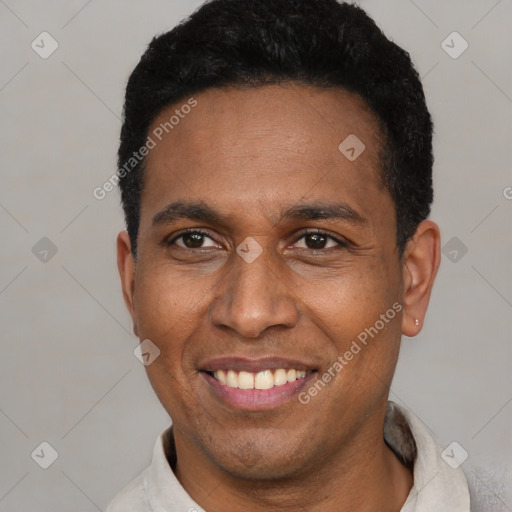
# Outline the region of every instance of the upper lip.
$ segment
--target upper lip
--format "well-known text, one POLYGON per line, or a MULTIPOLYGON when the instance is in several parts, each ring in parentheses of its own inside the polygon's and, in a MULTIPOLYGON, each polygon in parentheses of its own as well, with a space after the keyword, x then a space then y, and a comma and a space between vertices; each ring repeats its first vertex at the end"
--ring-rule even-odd
POLYGON ((237 357, 229 356, 231 357, 221 357, 208 360, 198 366, 203 371, 229 370, 253 372, 258 372, 266 370, 291 369, 309 371, 316 369, 314 365, 292 359, 272 357, 255 358, 237 357))

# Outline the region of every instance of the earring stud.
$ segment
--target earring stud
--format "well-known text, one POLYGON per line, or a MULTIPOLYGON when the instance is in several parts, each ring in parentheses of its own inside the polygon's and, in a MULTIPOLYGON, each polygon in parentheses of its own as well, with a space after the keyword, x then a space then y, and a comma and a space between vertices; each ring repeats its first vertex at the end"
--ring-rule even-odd
POLYGON ((415 319, 415 325, 418 326, 419 324, 419 320, 417 319, 415 319))

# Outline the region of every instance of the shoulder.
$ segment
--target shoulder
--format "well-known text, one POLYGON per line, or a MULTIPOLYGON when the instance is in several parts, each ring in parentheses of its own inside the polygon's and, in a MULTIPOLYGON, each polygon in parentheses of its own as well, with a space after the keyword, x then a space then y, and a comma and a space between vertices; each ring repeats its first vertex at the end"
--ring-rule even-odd
POLYGON ((148 470, 146 470, 142 473, 119 492, 109 504, 105 512, 143 512, 151 510, 148 503, 144 485, 144 473, 148 470))

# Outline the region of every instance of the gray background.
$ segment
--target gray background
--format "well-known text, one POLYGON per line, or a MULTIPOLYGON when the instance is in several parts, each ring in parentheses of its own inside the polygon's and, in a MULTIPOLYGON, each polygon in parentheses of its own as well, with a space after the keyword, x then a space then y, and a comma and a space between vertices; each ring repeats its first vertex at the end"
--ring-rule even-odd
MULTIPOLYGON (((114 173, 124 89, 127 77, 153 35, 167 30, 201 3, 197 0, 103 1, 26 1, 0 0, 0 41, 2 56, 0 75, 1 152, 0 223, 2 242, 0 274, 0 314, 2 345, 0 364, 0 511, 102 511, 115 493, 148 465, 156 435, 170 423, 146 380, 144 368, 132 354, 137 342, 122 300, 115 261, 115 236, 123 226, 117 190, 99 202, 91 193, 114 173), (48 51, 49 41, 38 36, 47 30, 60 46, 45 60, 30 47, 33 40, 48 51), (49 448, 34 450, 45 440, 60 454, 46 471, 35 462, 49 462, 49 448)), ((436 126, 435 203, 432 216, 441 226, 446 250, 423 332, 414 339, 405 339, 391 398, 408 406, 421 418, 444 448, 456 440, 470 455, 462 466, 483 504, 475 504, 475 511, 512 511, 512 374, 511 370, 512 296, 511 263, 512 173, 510 169, 512 102, 512 4, 510 0, 437 1, 417 0, 365 0, 361 3, 390 37, 410 51, 421 75, 436 126), (441 47, 444 40, 455 30, 469 43, 469 48, 455 60, 441 47)), ((447 39, 451 53, 462 48, 460 39, 447 39)))

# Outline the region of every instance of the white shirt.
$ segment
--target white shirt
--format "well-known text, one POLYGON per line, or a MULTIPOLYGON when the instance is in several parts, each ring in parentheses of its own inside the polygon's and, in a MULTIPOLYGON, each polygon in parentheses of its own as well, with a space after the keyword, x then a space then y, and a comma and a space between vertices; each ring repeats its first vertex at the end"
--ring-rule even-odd
MULTIPOLYGON (((468 487, 464 474, 460 468, 453 469, 441 458, 441 449, 418 419, 412 413, 402 406, 389 402, 384 433, 385 442, 404 460, 413 462, 414 484, 405 503, 400 512, 470 512, 470 501, 468 487)), ((164 446, 171 426, 158 436, 155 446, 151 464, 133 481, 118 494, 108 507, 106 512, 205 512, 187 493, 175 476, 166 457, 164 446)), ((173 444, 168 447, 171 457, 175 457, 173 444)))

